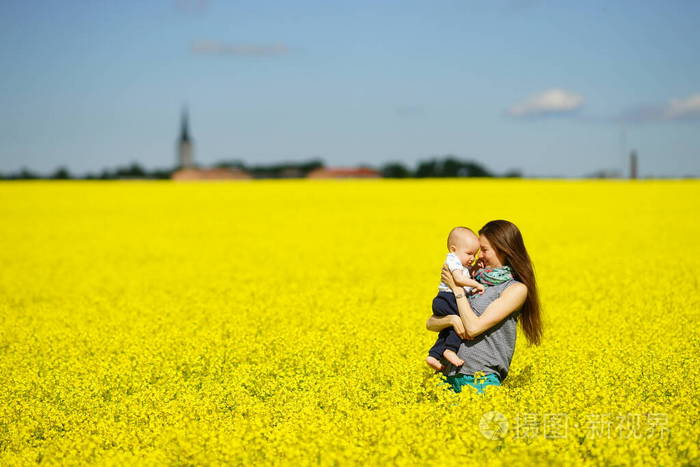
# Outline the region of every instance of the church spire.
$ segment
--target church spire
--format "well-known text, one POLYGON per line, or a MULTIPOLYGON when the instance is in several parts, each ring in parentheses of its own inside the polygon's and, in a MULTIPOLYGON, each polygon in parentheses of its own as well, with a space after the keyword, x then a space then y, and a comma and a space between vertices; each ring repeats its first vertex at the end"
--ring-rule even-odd
POLYGON ((188 110, 186 106, 183 109, 181 120, 181 125, 180 142, 190 142, 188 123, 188 110))
POLYGON ((193 151, 193 145, 190 136, 189 129, 188 108, 184 105, 181 117, 181 124, 180 135, 177 142, 177 168, 194 168, 193 151))

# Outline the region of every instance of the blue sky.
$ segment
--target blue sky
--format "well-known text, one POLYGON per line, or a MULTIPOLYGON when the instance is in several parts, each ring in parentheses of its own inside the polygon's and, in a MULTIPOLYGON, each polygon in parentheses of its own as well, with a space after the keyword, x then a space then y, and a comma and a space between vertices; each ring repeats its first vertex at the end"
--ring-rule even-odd
POLYGON ((378 164, 399 160, 411 165, 421 159, 449 153, 480 162, 497 173, 516 168, 531 176, 582 176, 598 170, 626 171, 626 152, 637 149, 641 176, 700 176, 700 2, 690 0, 553 2, 530 0, 458 1, 227 1, 201 0, 135 1, 3 0, 0 4, 0 171, 14 171, 24 166, 46 173, 63 164, 76 174, 137 161, 147 168, 170 167, 175 163, 175 143, 183 104, 189 107, 196 162, 203 165, 237 158, 251 164, 322 158, 330 165, 378 164))

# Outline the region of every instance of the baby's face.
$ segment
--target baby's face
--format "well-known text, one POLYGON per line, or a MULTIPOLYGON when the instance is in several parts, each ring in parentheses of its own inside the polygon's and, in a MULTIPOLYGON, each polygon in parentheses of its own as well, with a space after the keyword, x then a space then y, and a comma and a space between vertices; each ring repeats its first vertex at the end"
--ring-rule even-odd
POLYGON ((454 247, 453 253, 457 256, 463 266, 467 266, 472 264, 478 251, 480 246, 478 238, 472 235, 466 235, 460 239, 454 247))

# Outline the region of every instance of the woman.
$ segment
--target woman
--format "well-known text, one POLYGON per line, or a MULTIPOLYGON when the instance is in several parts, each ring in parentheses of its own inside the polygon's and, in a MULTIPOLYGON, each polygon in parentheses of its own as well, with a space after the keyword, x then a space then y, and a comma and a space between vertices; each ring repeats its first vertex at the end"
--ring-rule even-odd
POLYGON ((488 385, 499 385, 506 378, 515 348, 517 323, 519 319, 529 344, 539 345, 542 337, 542 327, 538 294, 533 268, 519 229, 509 221, 497 220, 486 223, 479 231, 480 253, 479 265, 481 269, 482 279, 490 284, 482 294, 465 297, 464 289, 456 285, 449 269, 443 266, 441 278, 454 292, 460 316, 431 316, 426 325, 428 329, 438 332, 451 325, 463 340, 456 355, 465 362, 458 368, 446 361, 442 371, 453 392, 461 392, 461 387, 467 384, 477 389, 477 393, 483 393, 483 388, 488 385))

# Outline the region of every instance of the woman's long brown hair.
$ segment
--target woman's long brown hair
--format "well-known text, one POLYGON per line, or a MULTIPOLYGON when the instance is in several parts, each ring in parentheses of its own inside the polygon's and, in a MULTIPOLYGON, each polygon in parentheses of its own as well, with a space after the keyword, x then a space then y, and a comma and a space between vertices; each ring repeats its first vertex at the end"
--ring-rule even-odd
POLYGON ((512 223, 505 220, 495 220, 487 223, 479 231, 479 235, 485 235, 504 265, 512 267, 514 279, 526 285, 528 291, 526 300, 521 309, 520 319, 522 328, 530 345, 539 345, 543 334, 539 300, 534 271, 531 260, 527 251, 520 230, 512 223))

